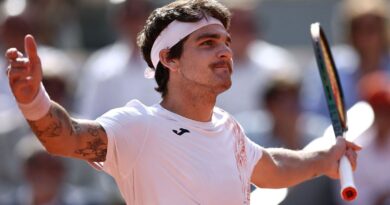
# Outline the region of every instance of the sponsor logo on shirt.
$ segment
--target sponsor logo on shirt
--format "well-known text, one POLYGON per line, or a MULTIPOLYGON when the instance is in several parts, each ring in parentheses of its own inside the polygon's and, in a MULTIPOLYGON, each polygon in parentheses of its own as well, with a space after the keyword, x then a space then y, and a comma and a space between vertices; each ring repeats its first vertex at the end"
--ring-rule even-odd
POLYGON ((190 133, 190 131, 186 129, 182 128, 180 128, 179 131, 175 130, 171 130, 177 135, 180 136, 184 134, 185 133, 190 133))

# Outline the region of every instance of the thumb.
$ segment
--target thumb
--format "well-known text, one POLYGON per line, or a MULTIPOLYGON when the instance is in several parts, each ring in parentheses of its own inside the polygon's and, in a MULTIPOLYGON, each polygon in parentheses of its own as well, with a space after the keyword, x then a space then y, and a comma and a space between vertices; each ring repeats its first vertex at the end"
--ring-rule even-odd
POLYGON ((33 73, 38 72, 36 71, 40 72, 41 70, 41 64, 40 59, 37 52, 37 46, 34 38, 32 35, 28 34, 29 35, 26 35, 24 40, 25 50, 27 56, 29 60, 31 65, 31 69, 33 73))

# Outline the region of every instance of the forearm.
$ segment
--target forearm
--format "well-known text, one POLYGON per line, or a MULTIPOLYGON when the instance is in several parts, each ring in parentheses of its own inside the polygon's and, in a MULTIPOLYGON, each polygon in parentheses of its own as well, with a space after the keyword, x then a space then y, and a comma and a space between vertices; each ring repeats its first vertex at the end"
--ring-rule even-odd
POLYGON ((315 177, 323 174, 325 170, 326 166, 325 153, 321 151, 297 151, 278 148, 274 148, 267 150, 278 168, 275 173, 275 185, 279 185, 282 187, 286 187, 295 185, 304 181, 315 177))
POLYGON ((260 187, 267 188, 282 188, 292 186, 319 175, 323 174, 324 170, 326 167, 325 157, 325 153, 321 151, 296 151, 279 148, 267 148, 264 152, 262 157, 255 167, 252 176, 252 182, 260 187))
POLYGON ((291 186, 320 175, 325 175, 335 179, 339 178, 339 161, 342 156, 347 156, 354 170, 356 167, 357 151, 361 150, 361 147, 353 143, 347 141, 343 138, 339 137, 334 145, 328 148, 325 148, 321 150, 312 151, 304 150, 297 151, 275 148, 265 149, 262 157, 257 163, 252 173, 251 179, 257 186, 267 188, 279 188, 291 186))
POLYGON ((105 161, 107 141, 104 141, 102 135, 105 133, 103 129, 99 124, 92 121, 82 121, 71 118, 65 109, 53 101, 51 101, 51 106, 47 114, 42 117, 41 119, 33 121, 28 121, 31 128, 41 142, 45 147, 49 153, 62 156, 78 158, 93 161, 105 161))
POLYGON ((50 153, 60 155, 68 156, 67 150, 69 146, 75 146, 70 142, 74 141, 71 139, 75 137, 75 128, 72 124, 72 120, 66 111, 59 105, 51 100, 51 105, 49 110, 42 118, 33 121, 27 120, 32 130, 36 135, 41 142, 50 153))

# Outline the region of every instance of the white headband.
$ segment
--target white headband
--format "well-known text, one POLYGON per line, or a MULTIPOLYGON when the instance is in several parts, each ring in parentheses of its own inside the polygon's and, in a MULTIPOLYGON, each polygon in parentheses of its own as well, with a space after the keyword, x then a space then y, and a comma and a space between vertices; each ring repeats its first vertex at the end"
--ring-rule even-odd
MULTIPOLYGON (((156 69, 158 64, 160 60, 159 55, 160 51, 164 49, 169 49, 180 41, 187 36, 197 30, 208 25, 215 24, 223 25, 220 21, 215 18, 210 16, 207 16, 199 21, 195 22, 183 22, 175 20, 168 25, 160 34, 155 41, 152 48, 151 53, 151 58, 154 68, 156 69)), ((145 71, 145 78, 153 78, 155 70, 148 68, 145 71)))

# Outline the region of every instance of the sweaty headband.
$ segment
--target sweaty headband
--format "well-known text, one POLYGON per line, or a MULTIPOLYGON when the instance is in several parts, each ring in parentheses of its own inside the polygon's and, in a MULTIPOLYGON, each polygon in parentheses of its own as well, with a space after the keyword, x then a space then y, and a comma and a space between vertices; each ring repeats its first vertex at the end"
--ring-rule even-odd
POLYGON ((208 25, 217 24, 224 26, 220 21, 215 18, 210 16, 207 16, 196 22, 183 22, 175 20, 168 25, 160 34, 155 41, 152 47, 151 54, 151 59, 155 70, 148 68, 145 71, 145 78, 153 78, 155 71, 160 60, 159 55, 160 51, 164 49, 169 49, 180 41, 187 36, 197 30, 208 25))

